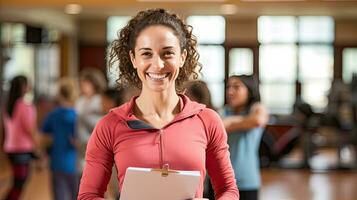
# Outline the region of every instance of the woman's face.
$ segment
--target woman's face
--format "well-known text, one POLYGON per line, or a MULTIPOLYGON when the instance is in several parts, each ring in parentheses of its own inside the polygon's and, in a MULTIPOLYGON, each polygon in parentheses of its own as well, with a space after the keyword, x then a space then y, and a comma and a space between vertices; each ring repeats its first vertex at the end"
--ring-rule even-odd
POLYGON ((93 85, 90 81, 83 79, 80 82, 80 87, 81 91, 84 96, 91 96, 95 94, 94 86, 93 85))
POLYGON ((32 86, 31 86, 30 82, 25 83, 22 87, 22 93, 25 94, 31 91, 32 90, 32 86))
POLYGON ((131 61, 138 74, 141 81, 143 90, 147 89, 158 92, 171 89, 175 90, 175 81, 179 75, 179 70, 184 64, 187 52, 181 52, 180 47, 179 40, 171 28, 160 25, 154 25, 146 28, 141 31, 136 40, 136 45, 133 52, 130 52, 131 61))
POLYGON ((248 90, 246 86, 244 84, 239 78, 232 77, 228 79, 226 94, 228 105, 234 108, 241 107, 245 105, 247 103, 248 99, 248 90))

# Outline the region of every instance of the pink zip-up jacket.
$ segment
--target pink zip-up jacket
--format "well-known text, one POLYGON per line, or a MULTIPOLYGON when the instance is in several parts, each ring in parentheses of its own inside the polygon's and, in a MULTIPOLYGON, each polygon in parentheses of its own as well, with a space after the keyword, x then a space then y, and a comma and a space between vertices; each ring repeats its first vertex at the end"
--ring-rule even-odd
POLYGON ((175 116, 174 120, 160 129, 155 128, 135 117, 133 111, 136 98, 131 99, 131 101, 119 107, 114 109, 102 119, 96 126, 91 136, 87 146, 86 161, 81 181, 78 199, 83 200, 102 199, 106 190, 108 182, 111 176, 112 166, 114 161, 118 172, 119 190, 121 190, 123 183, 126 170, 129 167, 160 168, 165 164, 169 164, 170 169, 181 170, 193 170, 200 171, 201 175, 199 186, 196 191, 196 198, 201 198, 203 191, 203 184, 207 169, 215 191, 216 199, 221 200, 234 200, 239 199, 239 195, 233 170, 230 161, 227 140, 227 136, 224 127, 220 118, 216 112, 207 108, 203 105, 192 101, 184 95, 180 95, 180 100, 181 112, 175 116))
POLYGON ((4 150, 7 153, 26 153, 34 151, 34 143, 31 134, 32 129, 35 129, 36 125, 36 112, 35 108, 33 104, 27 103, 21 97, 15 104, 13 112, 12 117, 8 116, 8 114, 5 110, 3 114, 4 120, 5 133, 4 150))

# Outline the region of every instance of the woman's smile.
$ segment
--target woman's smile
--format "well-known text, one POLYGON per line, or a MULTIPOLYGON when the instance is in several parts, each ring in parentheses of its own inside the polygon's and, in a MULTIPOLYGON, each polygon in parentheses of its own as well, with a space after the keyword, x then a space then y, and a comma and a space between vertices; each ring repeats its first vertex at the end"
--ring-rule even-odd
POLYGON ((157 73, 147 72, 146 74, 149 79, 153 81, 163 81, 172 73, 157 73))

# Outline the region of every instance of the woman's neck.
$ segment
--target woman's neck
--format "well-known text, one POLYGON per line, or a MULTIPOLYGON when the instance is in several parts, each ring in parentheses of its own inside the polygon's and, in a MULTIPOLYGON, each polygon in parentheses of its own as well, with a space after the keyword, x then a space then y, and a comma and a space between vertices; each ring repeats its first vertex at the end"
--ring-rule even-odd
POLYGON ((239 114, 240 113, 246 109, 246 105, 242 105, 244 106, 238 106, 233 108, 233 110, 235 114, 239 114))
POLYGON ((139 115, 144 116, 149 116, 149 115, 158 117, 159 118, 164 118, 169 115, 174 115, 178 113, 179 111, 179 97, 176 92, 175 90, 168 91, 162 92, 155 92, 143 90, 142 89, 141 93, 137 99, 136 98, 136 103, 140 113, 139 115))
POLYGON ((65 108, 69 108, 73 107, 73 103, 69 101, 63 99, 59 99, 59 104, 60 106, 65 108))

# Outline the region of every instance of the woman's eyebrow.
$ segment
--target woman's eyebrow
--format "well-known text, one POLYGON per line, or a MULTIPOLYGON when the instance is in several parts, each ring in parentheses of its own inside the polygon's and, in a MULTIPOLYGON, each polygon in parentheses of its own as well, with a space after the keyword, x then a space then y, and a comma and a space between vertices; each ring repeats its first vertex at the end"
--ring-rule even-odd
POLYGON ((167 46, 162 49, 171 49, 175 47, 172 46, 167 46))
POLYGON ((142 51, 145 50, 146 51, 147 50, 151 50, 151 48, 145 47, 141 48, 139 48, 138 51, 142 51))

